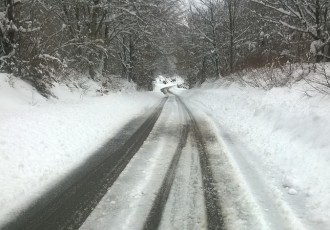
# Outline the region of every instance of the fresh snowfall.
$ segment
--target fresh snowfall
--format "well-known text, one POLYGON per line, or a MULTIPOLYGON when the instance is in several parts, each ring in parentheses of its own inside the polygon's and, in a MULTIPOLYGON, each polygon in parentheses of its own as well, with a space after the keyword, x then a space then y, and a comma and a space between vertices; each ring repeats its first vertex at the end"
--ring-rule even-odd
POLYGON ((330 230, 330 0, 0 0, 0 230, 330 230))
MULTIPOLYGON (((306 84, 299 82, 291 88, 277 88, 267 91, 241 84, 219 81, 207 81, 201 87, 190 90, 179 88, 184 82, 174 83, 162 76, 154 81, 154 92, 137 92, 132 84, 126 83, 124 90, 104 96, 97 95, 94 90, 95 85, 90 81, 90 90, 86 92, 63 85, 58 85, 52 90, 58 99, 46 100, 29 85, 6 74, 1 74, 0 97, 1 112, 0 117, 0 158, 1 206, 0 219, 2 224, 16 216, 43 193, 81 164, 107 140, 114 136, 119 129, 131 119, 140 115, 157 105, 163 96, 159 89, 171 86, 172 91, 180 96, 193 110, 197 110, 211 122, 221 142, 225 163, 219 163, 219 167, 225 167, 229 178, 219 187, 219 193, 223 198, 222 207, 229 229, 269 229, 269 223, 283 225, 277 218, 278 214, 286 216, 288 225, 275 229, 330 229, 330 167, 330 145, 328 139, 330 135, 330 124, 328 104, 330 99, 322 95, 306 96, 306 84)), ((100 212, 104 214, 109 207, 103 204, 104 207, 97 207, 83 227, 96 226, 95 222, 100 212)), ((146 181, 128 181, 124 188, 130 189, 130 182, 137 191, 130 191, 135 194, 147 189, 146 181)), ((140 170, 134 160, 130 170, 140 170)), ((117 226, 110 229, 126 229, 117 226)), ((99 229, 105 229, 101 223, 99 229)), ((149 166, 143 169, 148 171, 149 166)))

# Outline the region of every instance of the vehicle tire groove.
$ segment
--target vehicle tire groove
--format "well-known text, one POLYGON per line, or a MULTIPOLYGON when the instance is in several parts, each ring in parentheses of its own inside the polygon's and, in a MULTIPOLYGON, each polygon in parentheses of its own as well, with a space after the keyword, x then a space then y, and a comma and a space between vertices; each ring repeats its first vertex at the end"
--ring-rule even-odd
POLYGON ((225 230, 225 227, 217 191, 215 187, 215 180, 212 172, 211 165, 209 161, 209 157, 202 134, 196 121, 192 113, 179 97, 170 92, 167 87, 163 92, 170 93, 174 95, 178 104, 186 115, 186 123, 183 127, 180 140, 174 156, 167 171, 166 175, 144 225, 144 230, 153 230, 158 229, 166 203, 170 193, 175 176, 179 160, 183 149, 186 144, 189 132, 191 131, 196 143, 199 156, 202 176, 202 181, 205 201, 207 220, 207 228, 210 230, 225 230))
POLYGON ((158 193, 155 199, 152 207, 145 222, 143 229, 146 230, 155 230, 159 227, 164 209, 170 193, 172 187, 176 172, 179 160, 182 154, 182 151, 186 144, 190 127, 189 125, 184 124, 181 129, 180 138, 178 145, 175 152, 170 164, 158 193))
POLYGON ((134 133, 123 146, 114 152, 110 152, 108 157, 103 162, 98 165, 90 172, 48 203, 46 207, 39 211, 33 216, 19 225, 14 222, 3 228, 9 230, 23 229, 26 230, 39 230, 78 229, 96 206, 108 190, 116 180, 127 165, 131 159, 140 148, 145 140, 149 135, 160 115, 168 98, 164 98, 156 109, 134 133))
POLYGON ((217 189, 215 187, 215 179, 214 179, 208 154, 203 137, 196 120, 193 115, 189 109, 184 103, 179 96, 176 96, 178 103, 182 105, 187 113, 190 119, 191 124, 191 128, 196 142, 200 158, 200 161, 202 176, 203 187, 206 206, 207 218, 207 222, 208 230, 224 230, 225 226, 219 201, 217 189))

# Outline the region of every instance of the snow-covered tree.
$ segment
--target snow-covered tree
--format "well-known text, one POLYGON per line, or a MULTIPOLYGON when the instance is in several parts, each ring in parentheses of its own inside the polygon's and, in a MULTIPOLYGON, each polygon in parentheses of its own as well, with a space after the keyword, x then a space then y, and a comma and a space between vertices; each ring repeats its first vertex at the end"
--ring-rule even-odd
POLYGON ((285 1, 279 0, 251 0, 251 1, 264 7, 264 11, 259 11, 258 14, 265 20, 281 26, 291 31, 302 34, 307 34, 312 38, 311 47, 312 54, 316 57, 316 61, 320 61, 325 58, 330 58, 330 26, 329 22, 330 18, 330 2, 327 0, 289 0, 285 1), (268 12, 274 12, 271 14, 268 12))
POLYGON ((0 2, 0 63, 2 69, 29 80, 41 90, 49 88, 52 82, 56 80, 53 76, 62 74, 72 70, 89 75, 93 80, 98 80, 109 74, 120 74, 125 78, 144 84, 150 84, 152 75, 158 67, 152 63, 162 58, 166 60, 173 50, 171 37, 173 36, 174 28, 180 23, 181 1, 175 0, 64 0, 57 1, 49 0, 5 0, 0 2))
POLYGON ((1 57, 0 58, 0 63, 2 67, 10 71, 10 66, 13 65, 12 61, 15 54, 16 48, 16 39, 18 30, 17 26, 19 22, 16 16, 16 8, 20 3, 19 1, 15 2, 14 0, 7 0, 1 1, 0 10, 1 8, 0 17, 0 39, 1 43, 0 52, 1 57))

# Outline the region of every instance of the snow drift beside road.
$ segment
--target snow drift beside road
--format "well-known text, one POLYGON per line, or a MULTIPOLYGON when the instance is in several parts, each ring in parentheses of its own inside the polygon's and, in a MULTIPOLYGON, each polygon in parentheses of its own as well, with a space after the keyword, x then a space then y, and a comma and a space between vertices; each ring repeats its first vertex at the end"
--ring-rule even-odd
POLYGON ((315 96, 309 99, 302 91, 302 86, 298 84, 291 89, 287 88, 275 88, 269 91, 236 84, 225 84, 219 81, 204 83, 201 89, 195 89, 181 94, 184 99, 200 107, 213 118, 220 128, 224 128, 234 136, 236 140, 242 143, 246 149, 245 154, 251 154, 247 157, 252 160, 253 165, 257 165, 262 177, 268 182, 268 186, 280 194, 279 200, 284 200, 304 223, 312 229, 330 229, 330 166, 330 144, 329 140, 330 134, 330 98, 323 95, 315 96))
POLYGON ((19 80, 14 81, 9 79, 8 75, 0 74, 0 186, 1 190, 0 201, 0 224, 6 221, 27 205, 82 162, 107 140, 113 136, 129 120, 142 114, 158 103, 163 96, 159 93, 112 93, 103 97, 95 97, 95 93, 82 94, 78 89, 70 90, 65 86, 58 86, 53 90, 58 99, 47 100, 42 97, 29 85, 19 80))

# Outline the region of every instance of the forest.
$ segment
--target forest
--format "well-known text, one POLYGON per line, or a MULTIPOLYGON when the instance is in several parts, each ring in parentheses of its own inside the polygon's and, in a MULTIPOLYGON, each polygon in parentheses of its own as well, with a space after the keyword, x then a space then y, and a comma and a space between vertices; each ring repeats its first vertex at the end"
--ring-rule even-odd
MULTIPOLYGON (((154 77, 160 74, 183 76, 191 86, 204 81, 208 78, 228 78, 231 74, 258 68, 277 68, 284 69, 291 64, 318 63, 327 62, 330 58, 330 2, 326 0, 194 0, 187 1, 180 0, 5 0, 0 1, 0 70, 28 81, 47 97, 53 83, 68 80, 74 76, 85 75, 96 81, 101 81, 104 87, 112 83, 108 79, 110 75, 117 75, 134 82, 142 89, 150 89, 154 77)), ((325 74, 325 84, 329 87, 329 76, 325 74)))

